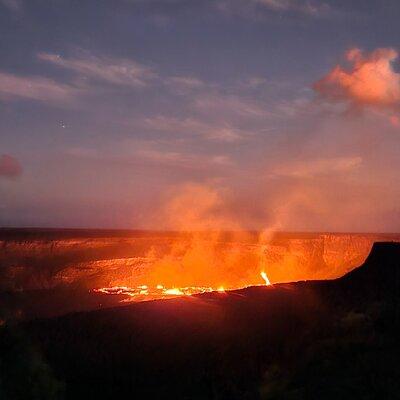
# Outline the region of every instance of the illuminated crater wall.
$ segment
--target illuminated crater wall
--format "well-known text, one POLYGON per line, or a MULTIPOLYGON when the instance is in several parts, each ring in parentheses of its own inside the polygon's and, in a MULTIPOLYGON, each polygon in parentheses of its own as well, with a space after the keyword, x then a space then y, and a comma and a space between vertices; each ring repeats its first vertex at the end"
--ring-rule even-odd
POLYGON ((370 234, 275 234, 266 242, 260 242, 258 235, 250 233, 226 234, 182 234, 139 232, 133 232, 111 236, 77 234, 67 237, 49 233, 35 238, 4 238, 0 243, 0 289, 5 290, 21 290, 51 288, 59 286, 78 286, 89 290, 107 288, 123 287, 146 296, 146 290, 152 289, 156 297, 164 291, 179 288, 199 288, 205 290, 230 289, 265 283, 260 273, 265 271, 271 283, 317 279, 329 279, 341 276, 364 261, 375 241, 400 241, 400 235, 370 234))

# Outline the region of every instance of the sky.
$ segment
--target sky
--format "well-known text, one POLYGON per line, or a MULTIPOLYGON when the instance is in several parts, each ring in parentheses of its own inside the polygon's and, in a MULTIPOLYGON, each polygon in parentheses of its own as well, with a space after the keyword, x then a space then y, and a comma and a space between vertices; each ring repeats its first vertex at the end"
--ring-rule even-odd
POLYGON ((246 229, 308 231, 400 232, 400 25, 400 1, 391 0, 0 0, 0 226, 159 229, 246 229))

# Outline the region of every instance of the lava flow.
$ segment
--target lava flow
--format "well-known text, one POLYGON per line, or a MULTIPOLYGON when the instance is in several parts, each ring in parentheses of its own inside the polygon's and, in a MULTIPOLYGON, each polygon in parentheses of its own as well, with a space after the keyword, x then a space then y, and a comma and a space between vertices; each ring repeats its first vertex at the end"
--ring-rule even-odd
MULTIPOLYGON (((93 289, 93 292, 109 295, 122 295, 128 297, 121 302, 150 300, 166 298, 170 297, 187 296, 209 292, 216 292, 225 293, 226 289, 222 286, 217 288, 198 286, 177 287, 167 288, 160 284, 153 287, 142 285, 134 287, 120 286, 108 287, 93 289)), ((264 281, 264 286, 270 286, 271 284, 266 273, 263 271, 259 274, 264 281)), ((230 288, 234 290, 239 288, 230 288)))

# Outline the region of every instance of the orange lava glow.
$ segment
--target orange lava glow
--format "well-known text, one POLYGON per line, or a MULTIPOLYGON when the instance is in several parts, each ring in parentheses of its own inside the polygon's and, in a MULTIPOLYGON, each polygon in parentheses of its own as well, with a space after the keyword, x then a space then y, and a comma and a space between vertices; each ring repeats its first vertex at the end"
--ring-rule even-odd
MULTIPOLYGON (((149 287, 146 285, 142 285, 135 287, 118 286, 95 289, 92 291, 96 293, 101 293, 109 295, 124 295, 129 297, 125 299, 121 302, 134 301, 138 301, 158 299, 171 297, 188 296, 209 292, 214 292, 225 293, 226 291, 223 285, 216 288, 210 287, 194 286, 165 288, 163 285, 159 284, 153 287, 149 287)), ((260 275, 266 286, 270 286, 271 284, 266 273, 263 270, 260 275)), ((239 289, 237 288, 229 288, 232 289, 239 289)))
MULTIPOLYGON (((363 262, 368 254, 373 242, 380 238, 366 235, 348 235, 310 234, 255 236, 245 232, 226 235, 217 232, 204 234, 192 233, 175 237, 153 239, 143 247, 143 252, 136 257, 110 259, 77 266, 73 271, 77 274, 82 272, 91 271, 92 280, 89 289, 96 293, 121 296, 120 301, 140 301, 191 295, 209 292, 218 292, 222 294, 228 291, 253 286, 268 286, 279 283, 307 280, 333 279, 341 276, 363 262)), ((68 270, 68 276, 75 276, 68 270)))

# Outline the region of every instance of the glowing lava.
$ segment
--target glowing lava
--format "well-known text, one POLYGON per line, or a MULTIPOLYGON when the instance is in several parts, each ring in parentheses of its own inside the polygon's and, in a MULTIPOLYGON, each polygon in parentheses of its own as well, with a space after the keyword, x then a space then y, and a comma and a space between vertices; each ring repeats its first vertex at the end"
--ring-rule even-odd
POLYGON ((164 291, 164 294, 171 295, 178 295, 176 296, 184 295, 185 293, 185 292, 178 288, 171 288, 173 289, 168 289, 164 291))
POLYGON ((106 287, 105 288, 93 289, 93 292, 111 295, 123 295, 129 297, 122 302, 131 301, 138 301, 159 299, 168 297, 187 296, 208 292, 217 291, 224 291, 223 288, 214 289, 210 287, 199 287, 195 286, 178 288, 179 287, 167 288, 160 284, 152 288, 146 285, 137 286, 132 288, 124 286, 106 287))
MULTIPOLYGON (((93 289, 93 292, 97 293, 101 293, 109 295, 123 295, 128 297, 121 302, 134 301, 139 301, 159 299, 170 297, 187 296, 210 292, 215 292, 224 293, 227 291, 223 285, 216 288, 210 287, 199 286, 177 287, 167 288, 163 285, 159 284, 154 287, 146 285, 141 285, 134 287, 120 286, 108 287, 93 289)), ((267 275, 263 270, 260 274, 265 283, 266 286, 271 285, 267 275)), ((234 290, 239 288, 230 288, 234 290)))

